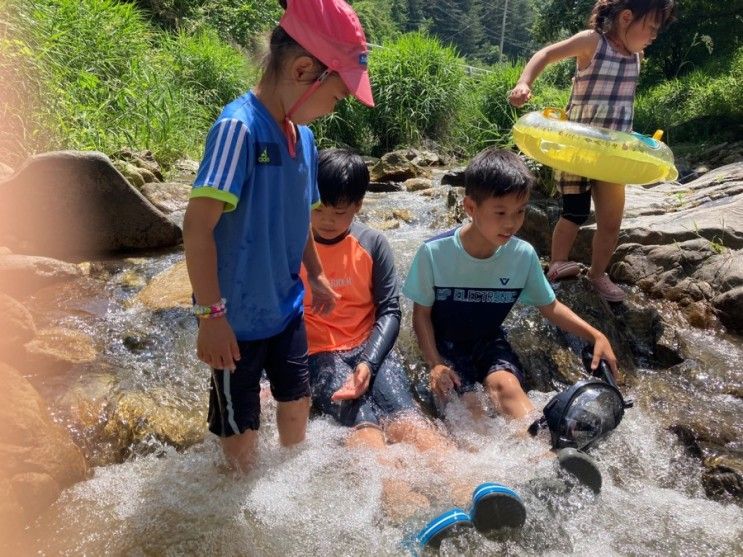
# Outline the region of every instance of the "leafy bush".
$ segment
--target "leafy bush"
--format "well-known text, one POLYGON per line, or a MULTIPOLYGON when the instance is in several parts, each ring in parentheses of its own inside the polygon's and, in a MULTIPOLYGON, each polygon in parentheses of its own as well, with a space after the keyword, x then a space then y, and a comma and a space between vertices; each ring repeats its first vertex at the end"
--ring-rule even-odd
POLYGON ((451 140, 467 154, 473 154, 490 145, 513 146, 511 128, 518 117, 525 111, 538 110, 548 106, 562 107, 566 105, 569 94, 568 90, 554 87, 546 82, 538 80, 534 87, 534 97, 521 109, 516 109, 509 104, 507 98, 510 91, 516 83, 522 71, 522 65, 518 64, 503 63, 491 66, 489 73, 470 78, 466 88, 469 92, 462 101, 458 122, 451 140))
POLYGON ((392 11, 393 7, 388 0, 359 0, 353 3, 353 7, 357 14, 362 24, 367 40, 372 43, 380 44, 387 41, 395 38, 401 34, 392 17, 392 11))
POLYGON ((402 145, 415 144, 425 137, 436 140, 444 138, 457 107, 464 75, 462 61, 451 48, 442 46, 438 40, 419 33, 405 34, 393 42, 385 43, 384 48, 372 50, 369 63, 376 108, 369 113, 370 128, 379 140, 377 150, 389 150, 402 145))
POLYGON ((260 33, 274 26, 281 16, 282 10, 277 0, 221 0, 216 2, 208 0, 136 0, 135 3, 143 9, 155 23, 166 29, 173 30, 183 30, 189 33, 193 33, 207 27, 217 30, 220 37, 244 46, 253 46, 260 33))
POLYGON ((200 97, 201 103, 217 112, 224 105, 243 93, 258 77, 258 69, 251 65, 245 55, 222 41, 214 30, 205 28, 192 35, 181 31, 172 35, 167 35, 163 43, 167 64, 172 67, 179 86, 195 91, 200 97))
POLYGON ((739 137, 743 126, 743 91, 739 85, 743 80, 743 48, 738 50, 725 69, 715 62, 709 67, 700 68, 680 78, 666 81, 639 93, 635 105, 635 129, 650 134, 654 129, 665 129, 667 141, 689 141, 710 139, 725 140, 739 137))
POLYGON ((364 154, 376 152, 380 141, 371 126, 371 117, 370 112, 375 109, 369 108, 352 98, 349 98, 338 104, 336 111, 328 116, 317 121, 312 124, 318 148, 337 147, 345 147, 364 154))
POLYGON ((464 71, 463 62, 451 48, 443 47, 437 40, 418 33, 410 33, 371 51, 369 58, 369 70, 376 107, 370 109, 351 99, 344 101, 335 113, 312 125, 321 146, 338 145, 347 146, 363 153, 380 154, 401 146, 419 144, 424 138, 445 142, 460 105, 464 71))
POLYGON ((0 155, 9 160, 37 151, 52 149, 93 149, 111 153, 125 146, 151 150, 165 163, 185 154, 197 156, 201 153, 204 135, 217 110, 247 87, 249 71, 241 54, 219 40, 214 33, 204 32, 190 38, 182 34, 156 41, 157 34, 134 5, 110 0, 40 0, 33 3, 11 1, 10 24, 2 41, 13 48, 3 48, 0 57, 0 70, 16 64, 12 81, 4 83, 2 111, 21 131, 23 146, 0 144, 0 148, 14 153, 0 155))

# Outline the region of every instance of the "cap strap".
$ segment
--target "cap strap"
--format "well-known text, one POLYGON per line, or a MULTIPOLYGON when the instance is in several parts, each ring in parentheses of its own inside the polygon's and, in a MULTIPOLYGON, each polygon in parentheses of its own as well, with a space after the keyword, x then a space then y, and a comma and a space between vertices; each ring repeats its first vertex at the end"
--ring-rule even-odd
POLYGON ((332 72, 330 69, 326 69, 304 93, 295 102, 286 113, 283 123, 283 129, 288 141, 288 146, 289 154, 293 159, 296 155, 296 147, 297 137, 295 129, 291 119, 292 116, 301 105, 305 103, 310 96, 317 90, 332 72))

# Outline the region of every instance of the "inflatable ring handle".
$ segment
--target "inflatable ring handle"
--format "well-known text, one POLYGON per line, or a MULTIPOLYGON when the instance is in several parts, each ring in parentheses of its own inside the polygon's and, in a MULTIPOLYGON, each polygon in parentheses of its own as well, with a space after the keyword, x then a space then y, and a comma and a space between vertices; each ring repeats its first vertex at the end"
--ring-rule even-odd
POLYGON ((664 134, 664 131, 659 129, 655 131, 655 132, 652 136, 653 139, 660 142, 664 134))
POLYGON ((543 116, 546 118, 554 118, 555 115, 557 115, 557 119, 562 120, 568 120, 568 115, 564 110, 557 108, 552 107, 548 107, 543 110, 543 116))

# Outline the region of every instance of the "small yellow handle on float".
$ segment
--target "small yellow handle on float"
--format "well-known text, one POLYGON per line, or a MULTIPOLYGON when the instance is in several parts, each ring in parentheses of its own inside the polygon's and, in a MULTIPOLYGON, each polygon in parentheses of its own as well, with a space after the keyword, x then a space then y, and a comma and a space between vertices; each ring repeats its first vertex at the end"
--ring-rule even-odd
POLYGON ((559 120, 568 120, 567 114, 564 110, 552 107, 548 107, 543 110, 543 116, 547 118, 553 118, 556 114, 559 120))
POLYGON ((659 129, 660 130, 656 130, 654 134, 652 136, 653 139, 660 142, 664 134, 664 131, 659 129))

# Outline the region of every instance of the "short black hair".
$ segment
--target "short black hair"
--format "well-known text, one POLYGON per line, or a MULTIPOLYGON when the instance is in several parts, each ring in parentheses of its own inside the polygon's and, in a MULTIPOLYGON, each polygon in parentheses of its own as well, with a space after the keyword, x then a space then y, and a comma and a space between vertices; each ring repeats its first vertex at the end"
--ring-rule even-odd
POLYGON ((509 150, 492 147, 479 152, 471 161, 465 170, 465 194, 474 200, 478 204, 491 197, 501 197, 513 194, 520 198, 528 195, 536 180, 521 158, 515 153, 509 150))
POLYGON ((327 206, 337 206, 345 203, 356 204, 362 201, 368 188, 370 178, 368 169, 363 159, 358 155, 346 149, 323 149, 319 154, 318 180, 318 187, 322 203, 327 206))

